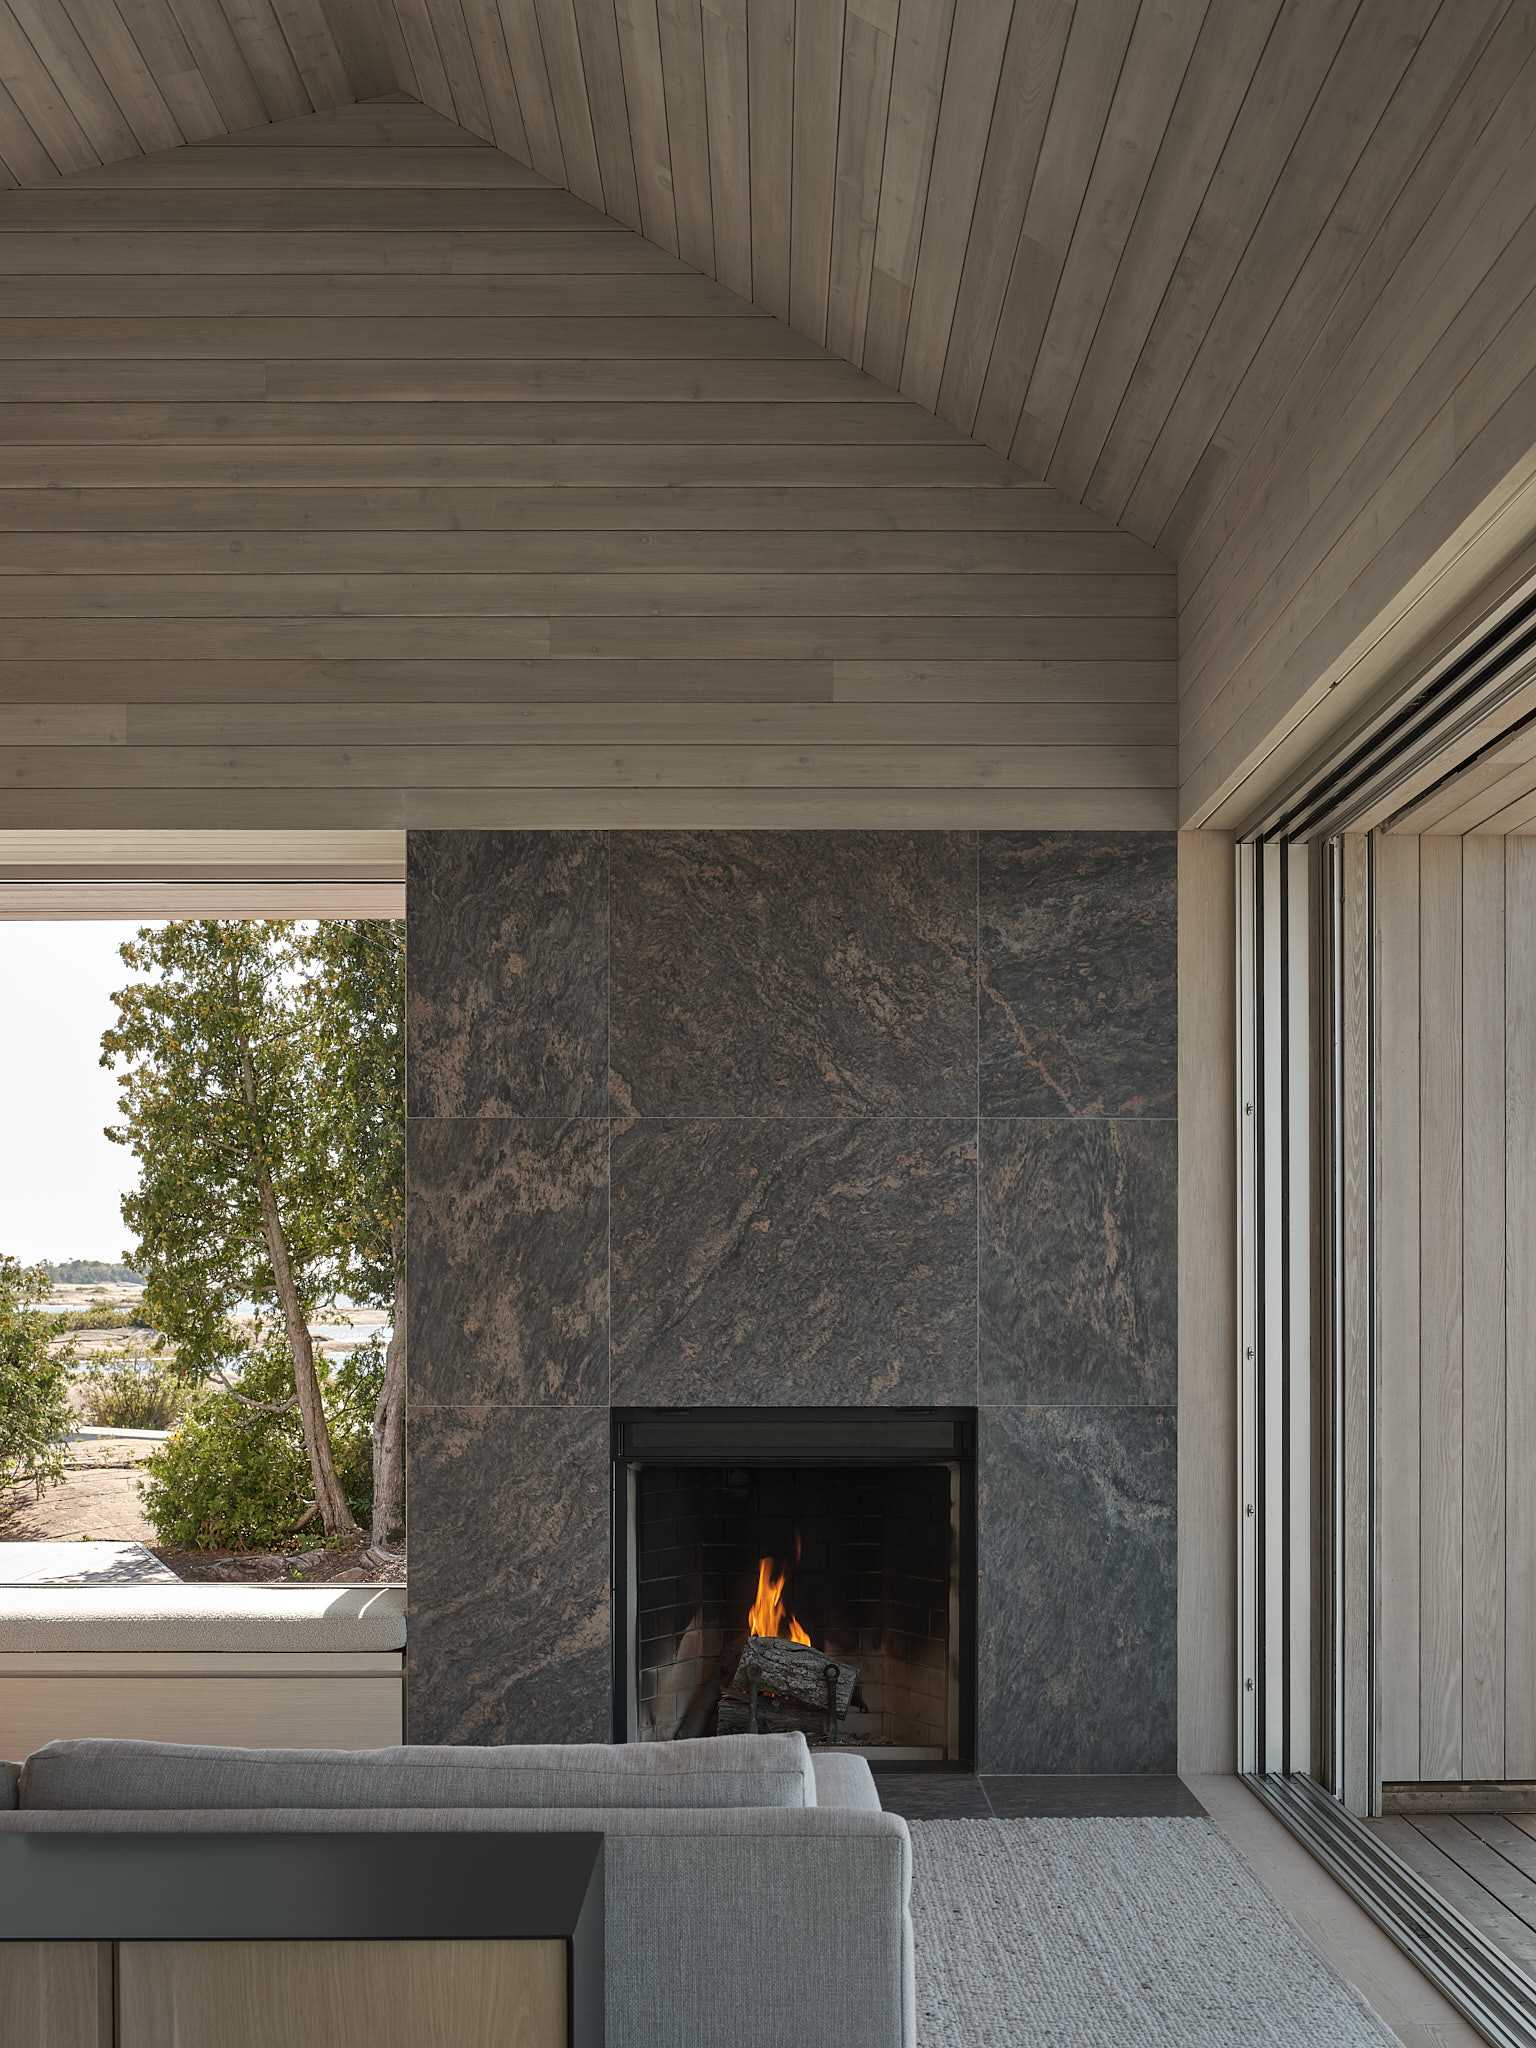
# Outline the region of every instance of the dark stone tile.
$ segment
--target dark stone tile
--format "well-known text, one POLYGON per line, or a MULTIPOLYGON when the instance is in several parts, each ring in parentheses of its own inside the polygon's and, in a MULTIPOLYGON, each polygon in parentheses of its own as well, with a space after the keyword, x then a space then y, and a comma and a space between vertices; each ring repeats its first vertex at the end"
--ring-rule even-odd
POLYGON ((980 1781, 996 1818, 1007 1820, 1040 1817, 1203 1817, 1205 1809, 1177 1776, 1162 1774, 1137 1775, 1049 1776, 988 1776, 980 1781))
POLYGON ((876 1770, 875 1781, 883 1809, 909 1820, 967 1819, 990 1820, 995 1816, 978 1778, 966 1772, 900 1772, 876 1770))
POLYGON ((1168 1773, 1175 1766, 1175 1521, 1176 1425, 1167 1408, 985 1407, 978 1418, 978 1505, 980 1554, 978 1764, 984 1777, 999 1773, 1168 1773))
POLYGON ((1024 832, 980 836, 981 981, 981 1114, 994 1117, 1167 1116, 1176 1108, 1176 835, 1169 833, 1059 834, 1024 832))
POLYGON ((1049 1403, 1160 1404, 1174 1401, 1177 1393, 1177 1125, 1170 1120, 985 1121, 981 1126, 980 1400, 984 1403, 1049 1403))
POLYGON ((968 832, 636 832, 612 839, 612 1089, 619 1110, 642 1115, 947 1116, 975 1114, 975 840, 968 832))
POLYGON ((608 1400, 607 1311, 607 1122, 514 1119, 413 1121, 408 1127, 409 1368, 413 1401, 439 1405, 494 1402, 517 1406, 593 1404, 608 1400))
POLYGON ((410 1415, 408 1443, 412 1555, 408 1586, 407 1741, 414 1743, 496 1743, 607 1740, 610 1717, 608 1489, 608 1424, 605 1410, 417 1409, 410 1415))
POLYGON ((961 1404, 975 1400, 975 1126, 971 1121, 830 1122, 745 1120, 641 1121, 614 1128, 612 1163, 613 1398, 624 1405, 961 1404))
POLYGON ((409 834, 407 859, 408 1103, 414 1116, 601 1115, 606 1111, 607 884, 604 836, 596 832, 428 832, 409 834))

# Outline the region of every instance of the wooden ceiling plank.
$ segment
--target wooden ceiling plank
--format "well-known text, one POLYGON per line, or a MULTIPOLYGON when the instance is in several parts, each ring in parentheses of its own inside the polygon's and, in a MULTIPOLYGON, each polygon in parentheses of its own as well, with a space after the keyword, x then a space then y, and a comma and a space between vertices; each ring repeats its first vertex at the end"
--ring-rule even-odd
MULTIPOLYGON (((1010 487, 1002 458, 975 445, 828 445, 820 438, 783 442, 540 444, 470 441, 453 446, 453 471, 466 486, 507 488, 547 487, 718 486, 973 489, 979 486, 1010 487)), ((0 445, 0 491, 206 486, 288 491, 295 485, 339 488, 431 486, 441 481, 448 444, 440 440, 391 444, 384 453, 364 440, 352 443, 129 441, 101 444, 58 439, 52 443, 0 445)))
POLYGON ((293 118, 312 110, 312 103, 273 10, 272 0, 216 0, 236 39, 269 118, 293 118))
POLYGON ((1417 834, 1430 831, 1458 834, 1477 829, 1485 820, 1523 794, 1536 789, 1536 736, 1526 732, 1471 764, 1442 787, 1433 791, 1392 826, 1393 831, 1417 834))
POLYGON ((676 215, 672 187, 672 169, 656 0, 614 0, 642 230, 646 237, 674 255, 678 248, 676 215))
POLYGON ((347 105, 396 89, 399 81, 386 26, 394 23, 393 7, 384 0, 319 0, 342 60, 352 96, 347 105))
POLYGON ((714 271, 720 282, 744 298, 751 298, 753 274, 749 55, 746 0, 702 0, 701 19, 709 145, 714 271))
POLYGON ((932 4, 899 9, 894 49, 890 103, 881 178, 868 314, 865 322, 863 363, 867 372, 894 386, 899 385, 952 27, 955 0, 932 0, 932 4))
POLYGON ((1163 142, 1207 11, 1208 0, 1176 0, 1176 4, 1138 11, 1039 346, 1010 453, 1033 475, 1048 476, 1064 422, 1163 142))
POLYGON ((863 361, 894 57, 894 11, 889 26, 870 17, 871 0, 850 0, 845 19, 832 248, 829 278, 827 346, 854 365, 863 361))
POLYGON ((535 0, 498 0, 504 35, 527 138, 532 167, 554 184, 564 185, 566 178, 563 144, 539 27, 535 0))
POLYGON ((929 574, 656 572, 615 570, 574 574, 374 574, 336 570, 292 574, 61 573, 53 577, 19 573, 0 576, 0 617, 8 619, 245 619, 275 617, 482 616, 563 618, 728 617, 850 618, 859 616, 972 619, 1168 618, 1172 602, 1169 578, 1138 575, 929 574))
POLYGON ((707 274, 714 275, 714 240, 707 102, 700 0, 658 0, 658 20, 662 57, 679 257, 707 274))
MULTIPOLYGON (((670 305, 664 292, 633 293, 635 284, 682 285, 685 278, 587 279, 608 289, 579 299, 568 293, 541 294, 542 279, 528 281, 524 293, 499 291, 502 279, 413 279, 395 287, 405 300, 386 325, 391 278, 349 277, 317 316, 303 309, 314 304, 314 285, 305 279, 253 280, 249 290, 233 279, 165 279, 165 298, 156 302, 157 280, 124 278, 121 315, 101 316, 82 290, 56 289, 36 294, 59 311, 52 318, 11 318, 7 289, 0 283, 0 358, 72 356, 161 358, 212 355, 408 360, 415 358, 622 359, 639 353, 662 358, 780 361, 827 372, 821 382, 861 380, 850 364, 830 361, 803 337, 751 315, 721 318, 683 292, 670 305), (271 285, 271 311, 261 308, 261 281, 271 285), (504 313, 532 298, 533 306, 523 313, 504 313)), ((22 306, 33 304, 24 285, 13 296, 22 306)), ((872 396, 884 389, 863 379, 872 396)))
MULTIPOLYGON (((217 230, 140 230, 0 233, 0 294, 25 295, 29 288, 5 280, 48 277, 59 282, 102 274, 140 281, 156 276, 172 279, 267 277, 291 280, 316 275, 373 275, 387 264, 404 279, 455 276, 465 285, 509 285, 511 280, 538 278, 542 286, 565 282, 672 277, 686 274, 664 252, 619 231, 596 235, 584 228, 571 231, 457 231, 234 233, 217 230)), ((144 305, 129 293, 123 303, 144 305)))
MULTIPOLYGON (((1406 304, 1404 256, 1427 245, 1419 240, 1431 223, 1457 207, 1459 194, 1492 189, 1505 138, 1513 138, 1523 82, 1529 85, 1536 46, 1536 11, 1509 8, 1466 84, 1416 163, 1380 231, 1362 253, 1340 297, 1297 367, 1272 373, 1289 379, 1265 420, 1245 434, 1236 420, 1217 431, 1236 451, 1228 484, 1184 543, 1180 574, 1195 617, 1203 616, 1220 585, 1207 585, 1208 574, 1254 509, 1282 448, 1316 416, 1321 400, 1334 386, 1340 365, 1377 305, 1390 297, 1406 304), (1493 147, 1474 147, 1484 137, 1493 147)), ((1469 224, 1482 202, 1479 198, 1466 205, 1462 217, 1469 224)), ((1245 404, 1248 394, 1241 386, 1228 412, 1245 404)))
POLYGON ((846 0, 797 0, 794 63, 794 108, 790 280, 790 323, 819 343, 826 343, 832 236, 836 196, 836 154, 846 0))
POLYGON ((42 0, 10 0, 11 12, 90 139, 93 149, 104 163, 138 155, 140 144, 68 13, 58 4, 48 5, 42 0))
POLYGON ((999 80, 998 103, 1011 117, 991 123, 956 300, 937 403, 938 412, 968 434, 972 431, 988 367, 1073 19, 1075 0, 1042 0, 1042 4, 1015 10, 999 80))
POLYGON ((1086 501, 1117 524, 1179 391, 1221 297, 1244 255, 1265 203, 1303 127, 1355 11, 1355 0, 1287 0, 1267 43, 1138 359, 1089 483, 1086 501))
MULTIPOLYGON (((457 403, 466 400, 561 403, 589 398, 598 401, 715 403, 745 401, 893 403, 888 393, 842 361, 699 360, 636 361, 631 358, 521 362, 513 358, 443 361, 430 357, 415 360, 359 362, 347 357, 261 365, 265 396, 275 400, 457 403)), ((18 376, 42 366, 0 362, 0 374, 18 376)), ((84 384, 92 366, 80 364, 75 381, 84 384)))
POLYGON ((1325 557, 1347 515, 1348 477, 1358 490, 1367 474, 1379 481, 1447 399, 1518 307, 1530 279, 1526 267, 1536 252, 1536 126, 1536 119, 1523 146, 1457 239, 1445 266, 1414 279, 1424 287, 1403 306, 1382 303, 1335 379, 1304 450, 1311 457, 1274 488, 1262 511, 1269 522, 1293 521, 1284 575, 1273 575, 1260 528, 1242 559, 1229 564, 1221 605, 1185 627, 1186 689, 1194 702, 1202 700, 1201 679, 1220 649, 1248 645, 1251 634, 1295 593, 1295 580, 1325 557))
POLYGON ((559 125, 567 188, 591 207, 604 211, 603 182, 573 0, 536 0, 536 11, 553 102, 559 125))
POLYGON ((0 0, 0 80, 58 171, 67 172, 91 167, 100 161, 96 149, 5 0, 0 0))
POLYGON ((0 853, 8 860, 58 861, 61 840, 78 861, 112 862, 115 873, 138 873, 157 847, 162 859, 196 861, 203 843, 234 849, 230 858, 255 858, 251 835, 311 834, 317 861, 336 862, 352 846, 398 860, 407 824, 412 829, 748 829, 833 828, 1102 830, 1107 815, 1123 830, 1173 830, 1177 816, 1176 788, 1036 790, 800 789, 792 784, 772 789, 338 790, 325 799, 325 830, 315 833, 316 802, 313 791, 6 793, 0 812, 0 853))
POLYGON ((477 57, 470 36, 460 0, 425 0, 447 83, 455 123, 488 143, 495 135, 477 57))
POLYGON ((1279 310, 1430 25, 1442 0, 1365 0, 1254 232, 1245 260, 1221 300, 1125 510, 1125 523, 1149 538, 1158 537, 1208 443, 1211 423, 1219 419, 1279 310))
POLYGON ((454 119, 454 101, 445 61, 439 46, 430 0, 391 0, 422 100, 435 111, 449 119, 454 119))
MULTIPOLYGON (((292 212, 292 201, 279 189, 220 190, 135 188, 129 180, 98 187, 62 182, 13 194, 0 217, 0 236, 32 229, 150 228, 165 231, 195 229, 229 232, 257 229, 280 231, 292 212)), ((490 188, 434 189, 415 187, 378 192, 318 188, 306 197, 306 219, 315 231, 326 229, 373 233, 426 229, 461 235, 468 228, 527 230, 550 228, 608 234, 615 232, 605 217, 564 190, 552 188, 490 188)))
POLYGON ((1066 47, 974 421, 975 436, 1006 454, 1011 451, 1062 275, 1083 214, 1084 203, 1140 9, 1138 0, 1105 0, 1102 6, 1077 12, 1066 47))
POLYGON ((1521 835, 1529 831, 1536 822, 1536 791, 1529 790, 1514 799, 1502 809, 1486 817, 1473 829, 1480 834, 1494 834, 1506 836, 1521 835))
POLYGON ((753 0, 747 14, 751 204, 752 297, 774 317, 788 322, 790 302, 790 243, 792 200, 795 0, 753 0))
POLYGON ((5 166, 7 187, 34 184, 56 176, 57 168, 39 136, 17 105, 4 81, 0 77, 0 160, 5 166))
POLYGON ((999 84, 1015 0, 957 0, 906 337, 900 389, 930 409, 937 404, 960 276, 990 131, 995 119, 999 84))
POLYGON ((1069 494, 1082 499, 1240 108, 1284 0, 1262 0, 1249 8, 1215 3, 1208 8, 1163 141, 1108 293, 1051 461, 1049 479, 1069 494))
POLYGON ((314 486, 287 498, 261 490, 205 484, 163 487, 15 489, 0 492, 0 534, 275 533, 361 532, 554 534, 687 531, 897 535, 905 533, 991 535, 1030 534, 1047 567, 1058 567, 1046 537, 1059 537, 1086 551, 1090 567, 1143 568, 1148 554, 1144 543, 1113 529, 1085 530, 1092 517, 1044 490, 949 487, 938 477, 928 484, 722 483, 614 484, 595 492, 556 485, 486 486, 470 482, 441 485, 314 486))
POLYGON ((897 404, 839 401, 823 403, 558 402, 498 403, 289 403, 213 406, 196 403, 0 407, 0 448, 46 445, 137 443, 145 453, 167 452, 172 444, 303 442, 317 449, 327 443, 498 442, 536 446, 767 443, 944 445, 944 428, 922 411, 897 404))
POLYGON ((1176 633, 1164 623, 1140 618, 976 618, 892 616, 883 613, 846 617, 637 617, 456 615, 210 619, 15 619, 7 626, 7 652, 14 661, 320 659, 504 660, 510 658, 730 661, 760 659, 1170 661, 1176 658, 1176 633))
POLYGON ((158 84, 130 32, 114 0, 62 0, 80 40, 90 48, 104 80, 140 148, 146 152, 176 149, 189 138, 180 129, 158 84))
POLYGON ((150 56, 150 36, 182 42, 195 69, 185 72, 169 50, 164 66, 150 57, 180 123, 189 140, 205 139, 194 134, 197 95, 194 80, 204 88, 218 119, 207 135, 256 127, 269 120, 270 114, 232 28, 222 9, 203 0, 118 0, 140 49, 150 56))
POLYGON ((312 107, 324 111, 354 101, 356 93, 320 0, 273 0, 274 9, 312 107))
POLYGON ((575 0, 583 69, 601 175, 605 212, 638 233, 641 228, 641 214, 625 84, 613 0, 575 0))
POLYGON ((633 572, 652 565, 660 572, 743 573, 756 569, 776 574, 923 573, 1088 575, 1168 572, 1125 561, 1114 534, 908 529, 778 531, 754 522, 722 531, 673 528, 658 532, 596 527, 543 531, 389 531, 337 528, 259 532, 136 530, 128 526, 93 532, 0 530, 0 574, 75 573, 187 574, 434 573, 633 572))
POLYGON ((888 747, 876 744, 780 746, 771 743, 610 746, 594 741, 586 745, 273 747, 9 747, 0 752, 0 806, 14 794, 177 790, 206 795, 239 789, 294 792, 424 789, 775 787, 1046 788, 1141 788, 1171 784, 1177 771, 1174 748, 1107 743, 1094 746, 922 745, 888 747))
POLYGON ((262 189, 282 185, 290 191, 365 189, 388 191, 455 188, 464 189, 544 190, 538 175, 487 143, 478 149, 427 150, 242 147, 228 141, 215 147, 181 148, 74 175, 70 189, 142 190, 153 187, 168 191, 262 189))
MULTIPOLYGON (((1235 451, 1252 445, 1314 341, 1328 324, 1356 266, 1366 259, 1423 155, 1467 85, 1501 18, 1509 12, 1504 0, 1481 0, 1481 4, 1440 8, 1355 165, 1338 200, 1211 435, 1210 460, 1202 459, 1165 524, 1163 546, 1181 557, 1192 532, 1205 523, 1210 504, 1222 495, 1236 461, 1235 451)), ((1536 16, 1527 14, 1528 27, 1536 30, 1536 16)))

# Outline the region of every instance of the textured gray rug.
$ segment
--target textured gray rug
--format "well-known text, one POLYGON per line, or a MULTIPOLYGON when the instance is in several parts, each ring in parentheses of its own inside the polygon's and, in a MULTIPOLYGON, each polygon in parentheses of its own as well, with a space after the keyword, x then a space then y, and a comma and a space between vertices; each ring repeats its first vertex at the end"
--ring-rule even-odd
POLYGON ((1191 1819, 1051 1819, 913 1822, 919 2048, 1267 2048, 1381 2048, 1397 2039, 1299 1935, 1211 1821, 1191 1819))

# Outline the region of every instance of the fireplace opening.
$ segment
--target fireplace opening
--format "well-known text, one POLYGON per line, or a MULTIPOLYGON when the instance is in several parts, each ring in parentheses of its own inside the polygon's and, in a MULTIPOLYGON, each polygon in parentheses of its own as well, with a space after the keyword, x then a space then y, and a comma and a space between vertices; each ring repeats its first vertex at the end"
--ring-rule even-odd
POLYGON ((974 1412, 951 1410, 802 1410, 614 1412, 615 1725, 625 1740, 657 1741, 745 1732, 803 1731, 813 1746, 847 1749, 891 1765, 969 1765, 974 1749, 974 1412))

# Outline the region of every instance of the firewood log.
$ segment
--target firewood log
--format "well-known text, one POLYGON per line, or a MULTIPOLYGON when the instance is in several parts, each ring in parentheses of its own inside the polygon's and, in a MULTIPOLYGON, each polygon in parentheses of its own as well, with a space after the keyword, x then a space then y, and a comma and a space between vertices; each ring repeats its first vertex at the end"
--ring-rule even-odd
POLYGON ((857 1681, 857 1666, 850 1661, 783 1638, 753 1637, 748 1638, 726 1695, 741 1702, 748 1698, 754 1672, 760 1694, 771 1694, 782 1700, 793 1700, 824 1711, 828 1704, 828 1669, 837 1666, 835 1702, 838 1715, 846 1713, 857 1681))

